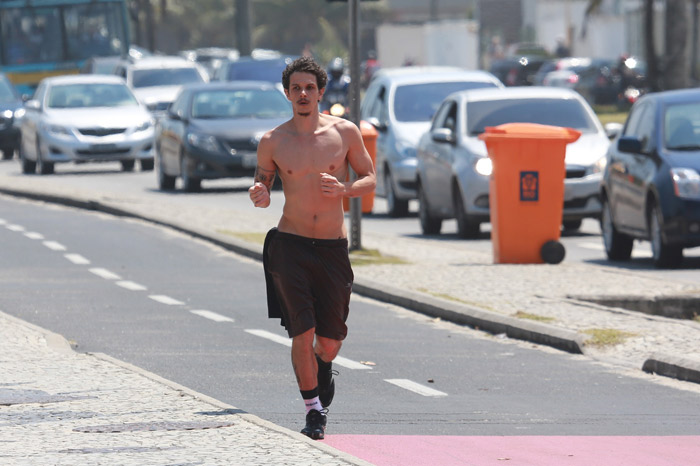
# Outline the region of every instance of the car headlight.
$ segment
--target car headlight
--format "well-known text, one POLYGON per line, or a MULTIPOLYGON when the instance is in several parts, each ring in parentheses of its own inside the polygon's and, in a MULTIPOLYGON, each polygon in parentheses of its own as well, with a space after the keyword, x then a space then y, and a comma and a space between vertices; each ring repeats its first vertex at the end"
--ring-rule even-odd
POLYGON ((397 141, 396 145, 396 149, 398 154, 401 158, 416 158, 417 154, 416 147, 408 143, 401 141, 397 141))
POLYGON ((63 137, 72 135, 70 129, 64 126, 56 124, 46 124, 42 127, 45 131, 55 136, 61 136, 63 137))
POLYGON ((14 117, 16 121, 22 120, 21 119, 24 117, 25 113, 25 109, 23 108, 19 108, 14 111, 14 117))
POLYGON ((145 121, 135 128, 135 132, 145 131, 151 127, 153 123, 151 120, 147 120, 145 121))
POLYGON ((674 185, 675 194, 679 197, 684 198, 700 199, 700 175, 696 170, 688 168, 671 168, 671 174, 674 185))
POLYGON ((601 173, 604 171, 607 164, 607 156, 603 155, 605 156, 600 157, 587 171, 586 175, 601 173))
POLYGON ((220 148, 218 142, 214 136, 199 133, 191 132, 187 134, 187 140, 189 144, 200 149, 211 152, 219 152, 220 148))
POLYGON ((483 176, 491 176, 493 169, 492 160, 488 157, 482 157, 478 159, 474 164, 474 168, 477 173, 483 176))

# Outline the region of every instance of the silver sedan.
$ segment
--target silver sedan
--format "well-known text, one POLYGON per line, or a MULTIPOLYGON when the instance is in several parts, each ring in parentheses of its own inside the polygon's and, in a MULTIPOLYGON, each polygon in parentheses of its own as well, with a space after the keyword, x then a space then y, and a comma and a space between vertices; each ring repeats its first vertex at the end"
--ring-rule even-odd
POLYGON ((566 147, 566 172, 563 214, 564 229, 574 230, 579 228, 583 218, 598 218, 601 213, 599 190, 606 153, 610 143, 605 131, 591 108, 579 94, 569 89, 527 86, 502 89, 479 89, 453 93, 445 99, 433 118, 431 129, 421 137, 417 147, 419 215, 423 234, 439 234, 443 219, 456 218, 460 237, 476 237, 480 231, 480 224, 490 220, 489 197, 489 181, 492 169, 485 143, 478 138, 485 128, 508 123, 533 123, 574 128, 582 133, 580 138, 566 147))
POLYGON ((142 170, 152 170, 154 162, 154 121, 146 107, 138 101, 121 77, 102 75, 72 75, 47 78, 41 81, 32 99, 25 104, 26 112, 21 125, 21 138, 20 157, 23 173, 49 174, 54 172, 54 163, 119 161, 125 171, 132 171, 138 159, 142 170))

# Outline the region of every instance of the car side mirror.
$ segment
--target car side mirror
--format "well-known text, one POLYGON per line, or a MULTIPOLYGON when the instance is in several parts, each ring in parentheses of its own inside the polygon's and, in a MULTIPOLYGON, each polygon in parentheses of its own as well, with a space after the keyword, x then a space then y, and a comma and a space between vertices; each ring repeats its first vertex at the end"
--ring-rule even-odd
POLYGON ((454 144, 456 139, 453 131, 447 128, 438 128, 430 132, 433 141, 441 143, 445 143, 454 144))
POLYGON ((388 126, 386 123, 382 123, 378 118, 374 117, 369 117, 367 120, 368 124, 369 123, 373 126, 379 131, 383 131, 382 132, 387 130, 388 126))
POLYGON ((41 105, 39 101, 37 100, 29 100, 25 102, 24 106, 26 110, 30 110, 39 111, 41 110, 41 105))
POLYGON ((621 134, 623 127, 622 123, 610 122, 612 123, 607 123, 604 127, 607 136, 611 141, 621 134))
POLYGON ((617 147, 619 152, 635 154, 642 154, 642 144, 641 140, 635 137, 627 136, 621 136, 618 140, 617 147))

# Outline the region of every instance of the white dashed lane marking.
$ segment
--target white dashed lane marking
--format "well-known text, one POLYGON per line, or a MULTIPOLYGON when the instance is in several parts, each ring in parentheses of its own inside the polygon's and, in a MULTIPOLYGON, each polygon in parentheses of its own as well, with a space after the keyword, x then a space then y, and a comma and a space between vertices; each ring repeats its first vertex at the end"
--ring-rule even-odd
POLYGON ((104 279, 109 280, 121 280, 120 276, 106 269, 102 268, 93 268, 89 269, 89 271, 94 274, 104 279))
POLYGON ((165 295, 150 295, 149 298, 157 302, 168 305, 184 305, 185 303, 165 295))
POLYGON ((205 310, 191 310, 190 312, 205 318, 218 322, 234 322, 234 319, 222 315, 211 311, 205 310))
POLYGON ((55 251, 65 251, 67 248, 63 245, 57 242, 53 241, 44 241, 43 244, 48 248, 55 251))
MULTIPOLYGON (((246 329, 245 332, 286 346, 291 347, 292 339, 278 335, 264 330, 256 329, 246 329)), ((346 368, 356 370, 371 370, 371 367, 349 359, 345 358, 341 356, 337 356, 333 361, 334 364, 337 364, 346 368)))
POLYGON ((37 232, 28 232, 24 235, 28 238, 34 240, 40 240, 44 239, 44 236, 41 234, 37 232))
POLYGON ((65 254, 64 257, 73 263, 77 265, 85 265, 90 264, 90 261, 84 257, 78 254, 65 254))
POLYGON ((430 397, 440 397, 447 396, 447 393, 442 392, 420 384, 407 379, 385 379, 386 382, 390 383, 399 387, 413 392, 423 396, 430 397))
POLYGON ((123 288, 133 291, 142 291, 147 289, 146 287, 137 283, 130 281, 119 281, 115 284, 123 288))
POLYGON ((25 227, 19 225, 13 224, 9 224, 11 225, 7 225, 6 228, 11 231, 17 232, 21 232, 25 231, 25 227))

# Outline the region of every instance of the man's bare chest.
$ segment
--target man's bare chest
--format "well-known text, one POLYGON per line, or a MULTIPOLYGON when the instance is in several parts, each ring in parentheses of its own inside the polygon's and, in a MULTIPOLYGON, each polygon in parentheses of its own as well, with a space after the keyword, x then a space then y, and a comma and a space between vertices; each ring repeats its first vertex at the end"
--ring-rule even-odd
POLYGON ((277 147, 273 158, 282 175, 302 175, 310 173, 332 173, 345 166, 346 150, 341 139, 328 137, 320 138, 302 139, 292 138, 277 147))

